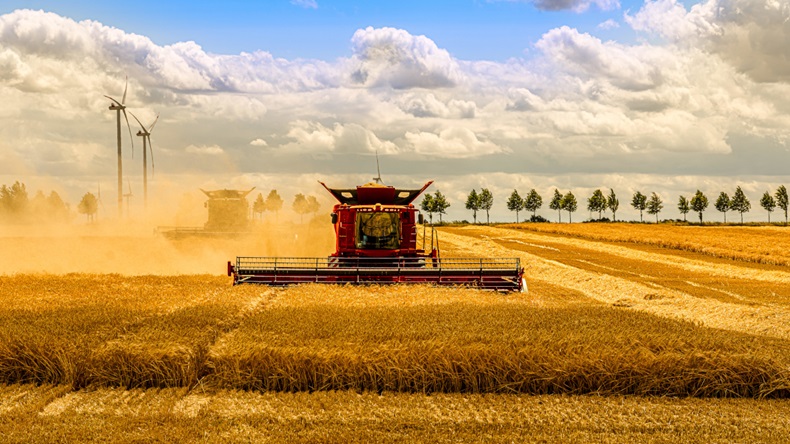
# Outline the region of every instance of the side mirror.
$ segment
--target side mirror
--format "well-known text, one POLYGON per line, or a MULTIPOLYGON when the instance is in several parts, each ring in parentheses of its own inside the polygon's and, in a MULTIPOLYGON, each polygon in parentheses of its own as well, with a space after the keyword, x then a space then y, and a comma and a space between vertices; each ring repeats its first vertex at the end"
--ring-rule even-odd
POLYGON ((418 223, 420 224, 424 224, 424 217, 422 213, 419 213, 418 216, 418 223))
POLYGON ((333 225, 337 223, 338 219, 338 214, 336 213, 331 213, 331 222, 333 225))

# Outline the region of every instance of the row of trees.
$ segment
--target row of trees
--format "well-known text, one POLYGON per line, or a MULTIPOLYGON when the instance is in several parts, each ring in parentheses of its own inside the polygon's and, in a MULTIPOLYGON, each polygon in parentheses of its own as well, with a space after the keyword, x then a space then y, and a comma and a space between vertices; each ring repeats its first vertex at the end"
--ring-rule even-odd
MULTIPOLYGON (((516 222, 519 222, 519 212, 523 210, 532 212, 531 221, 546 221, 535 213, 543 206, 543 199, 534 188, 523 198, 515 189, 506 202, 507 209, 516 213, 516 222)), ((598 213, 598 220, 603 220, 603 213, 607 210, 612 211, 612 220, 616 221, 616 216, 620 202, 612 188, 607 195, 597 188, 587 200, 587 209, 592 213, 598 213)), ((728 211, 739 212, 743 224, 743 213, 750 211, 751 203, 739 185, 731 198, 727 193, 722 191, 715 203, 716 209, 724 214, 724 222, 728 211)), ((655 191, 649 196, 637 191, 632 195, 631 206, 639 212, 641 222, 645 211, 656 218, 657 223, 659 219, 659 214, 664 208, 664 201, 655 191)), ((768 221, 770 222, 772 212, 777 208, 783 209, 786 224, 788 220, 788 194, 785 185, 780 185, 773 195, 766 190, 759 203, 768 213, 768 221)), ((578 210, 578 202, 571 190, 564 195, 556 188, 548 207, 558 212, 558 221, 562 223, 562 211, 568 211, 568 220, 572 223, 572 213, 578 210)), ((680 195, 677 207, 686 221, 686 215, 692 211, 698 213, 700 222, 703 222, 703 213, 709 205, 708 198, 699 189, 690 199, 680 195)), ((474 189, 468 194, 466 208, 472 210, 475 223, 477 211, 485 208, 488 222, 488 212, 493 205, 493 196, 487 188, 478 193, 474 189)))
POLYGON ((57 192, 53 191, 46 195, 40 190, 30 199, 25 184, 18 181, 11 185, 0 185, 0 219, 7 222, 52 221, 59 221, 66 220, 69 216, 69 208, 57 192))
MULTIPOLYGON (((278 218, 279 212, 282 209, 284 202, 276 190, 271 190, 265 199, 260 192, 253 203, 253 217, 262 218, 264 212, 271 212, 275 213, 275 217, 278 218)), ((320 204, 316 197, 311 195, 306 196, 303 194, 299 193, 295 195, 292 207, 294 212, 300 215, 300 222, 303 222, 303 218, 305 214, 316 213, 320 210, 320 204)))

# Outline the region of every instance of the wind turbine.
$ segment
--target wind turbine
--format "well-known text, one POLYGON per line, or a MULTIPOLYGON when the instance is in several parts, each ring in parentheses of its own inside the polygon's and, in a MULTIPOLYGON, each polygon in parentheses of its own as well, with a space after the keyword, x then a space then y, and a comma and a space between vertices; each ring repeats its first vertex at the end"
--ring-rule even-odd
POLYGON ((117 153, 118 175, 118 213, 120 219, 122 216, 122 203, 123 199, 122 182, 122 155, 121 132, 121 113, 122 111, 127 124, 133 151, 133 139, 126 111, 125 101, 128 87, 128 78, 127 76, 123 96, 121 102, 109 96, 105 95, 104 96, 113 102, 108 109, 116 111, 117 119, 117 153))
POLYGON ((127 216, 128 218, 130 213, 129 208, 129 202, 131 197, 133 196, 130 185, 130 183, 128 180, 128 193, 127 193, 122 196, 126 198, 127 216))
POLYGON ((152 147, 152 143, 150 137, 152 131, 159 118, 159 113, 156 117, 152 124, 147 129, 134 114, 129 112, 138 123, 143 130, 138 131, 136 135, 142 137, 143 143, 143 175, 144 197, 144 208, 147 208, 147 150, 150 150, 151 155, 152 173, 154 169, 154 160, 152 147))

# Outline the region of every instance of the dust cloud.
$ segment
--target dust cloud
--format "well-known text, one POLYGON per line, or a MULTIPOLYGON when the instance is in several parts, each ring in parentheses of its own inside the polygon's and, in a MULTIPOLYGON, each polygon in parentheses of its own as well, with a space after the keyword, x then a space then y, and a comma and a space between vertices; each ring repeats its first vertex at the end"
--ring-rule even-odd
POLYGON ((334 232, 327 215, 303 223, 264 221, 252 221, 248 232, 207 235, 203 232, 171 239, 156 231, 156 225, 129 222, 117 223, 109 221, 92 224, 63 223, 52 225, 34 224, 4 225, 0 227, 0 274, 35 273, 59 274, 74 273, 87 273, 137 275, 225 274, 227 261, 235 261, 236 256, 271 256, 326 257, 334 251, 334 232))

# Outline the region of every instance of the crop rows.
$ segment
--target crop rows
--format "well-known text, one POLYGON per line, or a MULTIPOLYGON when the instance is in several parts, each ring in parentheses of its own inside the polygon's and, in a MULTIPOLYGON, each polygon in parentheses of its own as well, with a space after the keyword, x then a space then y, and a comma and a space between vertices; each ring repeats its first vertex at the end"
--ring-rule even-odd
POLYGON ((87 275, 49 276, 20 275, 0 278, 0 380, 4 383, 66 384, 74 388, 119 387, 207 387, 268 391, 308 391, 345 390, 377 392, 579 394, 587 393, 722 397, 784 398, 790 396, 790 354, 786 342, 719 330, 615 308, 584 299, 553 306, 534 304, 541 294, 505 295, 466 289, 424 287, 331 287, 310 285, 275 291, 260 286, 231 287, 225 279, 207 276, 167 277, 131 277, 87 275))

